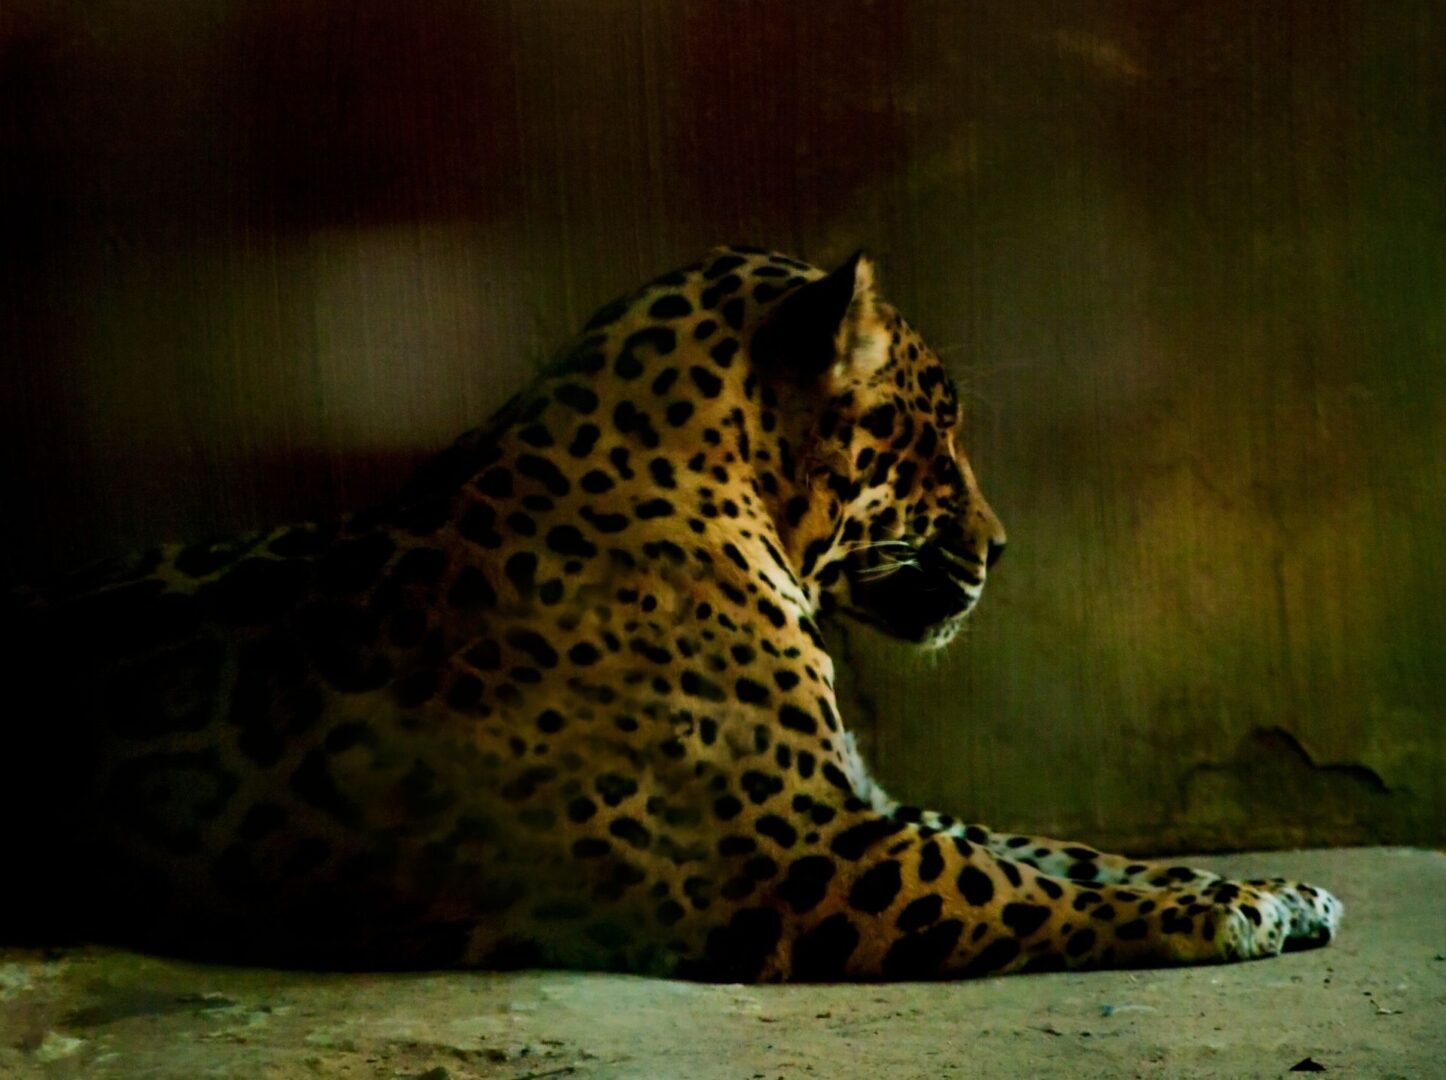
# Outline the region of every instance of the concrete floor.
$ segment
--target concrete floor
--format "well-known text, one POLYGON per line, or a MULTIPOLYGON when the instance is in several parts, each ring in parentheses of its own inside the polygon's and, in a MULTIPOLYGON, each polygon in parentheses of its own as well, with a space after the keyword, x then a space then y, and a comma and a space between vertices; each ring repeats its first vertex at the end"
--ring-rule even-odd
POLYGON ((200 966, 113 951, 77 950, 49 960, 30 953, 0 952, 0 1077, 230 1077, 416 1078, 669 1077, 771 1080, 776 1077, 1180 1077, 1277 1077, 1308 1059, 1330 1074, 1357 1077, 1446 1077, 1446 855, 1395 848, 1241 855, 1195 862, 1244 876, 1279 872, 1334 889, 1348 907, 1343 937, 1330 949, 1228 967, 1012 977, 963 983, 777 987, 714 986, 565 973, 322 976, 200 966))

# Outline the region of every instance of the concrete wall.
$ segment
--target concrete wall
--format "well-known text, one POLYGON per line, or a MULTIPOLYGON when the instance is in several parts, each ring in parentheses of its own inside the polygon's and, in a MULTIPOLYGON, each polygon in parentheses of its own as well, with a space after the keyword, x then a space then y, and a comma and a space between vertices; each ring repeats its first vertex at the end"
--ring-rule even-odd
POLYGON ((954 364, 969 390, 973 457, 1013 542, 966 641, 944 655, 917 656, 856 631, 839 638, 853 718, 888 785, 911 798, 983 820, 1146 849, 1446 839, 1446 200, 1441 168, 1446 139, 1446 12, 1430 0, 994 3, 769 3, 438 0, 424 5, 314 0, 195 4, 11 0, 0 17, 0 573, 22 581, 146 542, 324 514, 386 495, 418 460, 502 402, 594 305, 723 239, 765 243, 825 262, 864 244, 880 259, 886 291, 954 364))

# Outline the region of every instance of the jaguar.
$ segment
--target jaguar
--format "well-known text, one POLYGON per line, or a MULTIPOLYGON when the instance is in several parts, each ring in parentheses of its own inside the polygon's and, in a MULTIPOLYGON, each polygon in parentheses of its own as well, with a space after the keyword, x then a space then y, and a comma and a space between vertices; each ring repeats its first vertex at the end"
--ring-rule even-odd
POLYGON ((33 691, 9 722, 23 755, 10 796, 27 823, 19 849, 59 889, 32 907, 134 944, 258 963, 335 967, 567 966, 726 981, 936 979, 1024 971, 1237 961, 1323 944, 1336 935, 1343 907, 1327 891, 1283 879, 1235 881, 1173 863, 1130 859, 1078 844, 1000 831, 892 799, 872 780, 840 715, 821 619, 849 618, 931 650, 955 638, 1005 549, 1005 534, 961 447, 961 398, 945 365, 878 291, 874 263, 861 252, 829 271, 760 248, 729 246, 602 307, 523 393, 424 466, 391 503, 325 524, 293 524, 225 540, 174 544, 99 566, 11 599, 22 642, 11 681, 33 691))

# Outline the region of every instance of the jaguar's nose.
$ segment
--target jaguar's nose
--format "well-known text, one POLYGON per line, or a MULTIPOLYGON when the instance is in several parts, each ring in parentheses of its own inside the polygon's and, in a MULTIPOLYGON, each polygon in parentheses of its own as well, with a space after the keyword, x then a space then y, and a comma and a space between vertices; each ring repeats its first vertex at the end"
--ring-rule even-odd
POLYGON ((992 568, 999 560, 1003 555, 1006 545, 1003 541, 989 540, 986 556, 986 568, 992 568))

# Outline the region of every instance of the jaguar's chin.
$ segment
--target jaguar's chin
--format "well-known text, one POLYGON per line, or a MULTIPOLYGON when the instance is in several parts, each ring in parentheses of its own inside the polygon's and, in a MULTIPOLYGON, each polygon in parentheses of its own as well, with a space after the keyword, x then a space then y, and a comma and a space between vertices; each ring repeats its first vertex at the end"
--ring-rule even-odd
POLYGON ((931 651, 942 649, 950 645, 963 628, 973 605, 972 604, 958 615, 931 629, 925 637, 918 642, 921 648, 931 651))

